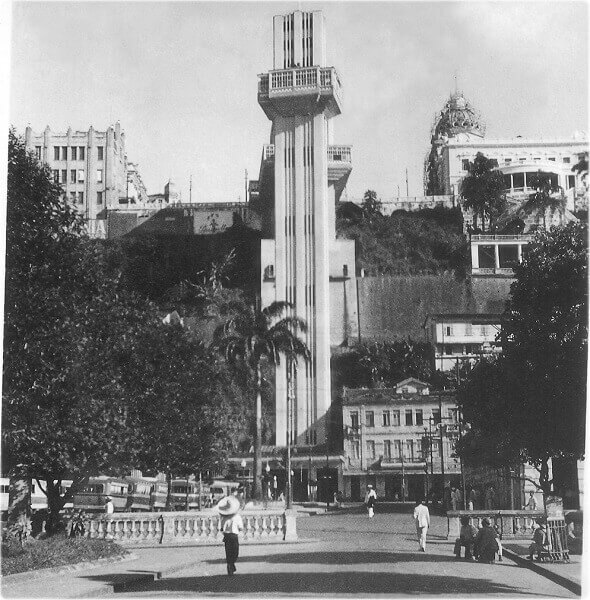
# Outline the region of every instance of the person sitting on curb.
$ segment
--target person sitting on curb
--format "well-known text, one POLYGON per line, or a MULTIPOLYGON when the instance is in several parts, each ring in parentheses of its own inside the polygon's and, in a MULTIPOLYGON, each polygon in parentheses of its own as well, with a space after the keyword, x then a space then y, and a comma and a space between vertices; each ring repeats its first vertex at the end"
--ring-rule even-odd
POLYGON ((529 554, 527 558, 530 560, 533 560, 535 553, 537 556, 537 560, 541 560, 541 556, 544 551, 547 551, 547 542, 546 527, 542 520, 539 518, 536 522, 538 526, 535 530, 533 536, 533 540, 529 547, 529 554))
POLYGON ((478 560, 489 564, 493 564, 495 560, 495 556, 499 549, 496 530, 492 527, 490 519, 486 517, 482 521, 482 525, 477 534, 474 544, 475 555, 478 560))
POLYGON ((455 556, 460 559, 461 555, 461 547, 465 547, 465 560, 473 560, 473 554, 474 544, 477 533, 477 529, 470 523, 470 519, 467 515, 460 518, 461 523, 460 536, 456 539, 454 549, 455 556))

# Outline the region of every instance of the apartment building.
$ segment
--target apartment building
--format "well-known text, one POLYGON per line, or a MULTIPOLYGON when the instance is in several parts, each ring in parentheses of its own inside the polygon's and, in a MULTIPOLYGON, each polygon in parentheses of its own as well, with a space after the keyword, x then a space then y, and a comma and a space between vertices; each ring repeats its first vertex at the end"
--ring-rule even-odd
POLYGON ((394 388, 356 389, 345 388, 342 400, 343 422, 343 451, 342 482, 344 496, 352 500, 361 500, 369 483, 376 489, 378 498, 391 501, 414 500, 425 495, 442 496, 443 483, 459 485, 461 470, 460 460, 454 457, 454 446, 459 433, 458 410, 454 391, 438 391, 430 393, 429 385, 414 378, 408 378, 398 383, 394 388))

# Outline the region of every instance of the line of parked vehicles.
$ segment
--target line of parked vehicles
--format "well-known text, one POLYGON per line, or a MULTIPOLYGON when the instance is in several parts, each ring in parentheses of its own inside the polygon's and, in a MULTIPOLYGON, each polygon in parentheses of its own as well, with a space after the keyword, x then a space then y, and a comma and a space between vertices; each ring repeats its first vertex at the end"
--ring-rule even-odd
MULTIPOLYGON (((145 477, 139 474, 119 478, 106 476, 91 477, 88 482, 73 498, 73 502, 66 504, 63 509, 81 510, 88 513, 104 512, 107 497, 111 499, 115 512, 145 512, 166 510, 168 491, 168 483, 161 478, 145 477)), ((215 480, 211 483, 198 482, 192 479, 172 479, 171 483, 169 511, 196 510, 213 506, 221 497, 239 492, 241 485, 238 481, 224 480, 215 480)), ((47 509, 46 497, 34 480, 31 487, 31 507, 33 511, 47 509)), ((4 515, 9 505, 8 491, 9 479, 2 477, 0 481, 0 509, 4 515)), ((71 485, 71 481, 64 481, 62 493, 71 485)))

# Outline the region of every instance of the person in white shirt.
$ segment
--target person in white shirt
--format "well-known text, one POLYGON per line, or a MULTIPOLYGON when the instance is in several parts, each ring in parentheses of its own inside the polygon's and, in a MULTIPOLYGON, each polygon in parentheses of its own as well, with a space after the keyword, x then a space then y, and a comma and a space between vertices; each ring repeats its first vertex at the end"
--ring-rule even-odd
POLYGON ((377 497, 376 493, 371 484, 367 485, 367 491, 365 499, 365 504, 368 510, 368 515, 371 519, 374 515, 374 508, 377 497))
POLYGON ((106 496, 105 500, 106 500, 104 507, 105 513, 108 514, 113 514, 114 512, 114 506, 111 497, 106 496))
POLYGON ((238 514, 240 507, 240 503, 237 497, 232 495, 221 499, 216 507, 221 517, 221 530, 223 534, 228 575, 232 575, 236 570, 235 563, 239 555, 239 540, 238 535, 244 528, 242 517, 238 514))
POLYGON ((417 503, 414 509, 413 516, 419 541, 419 545, 420 551, 425 552, 427 532, 430 524, 430 519, 429 510, 426 504, 426 500, 423 499, 417 503))

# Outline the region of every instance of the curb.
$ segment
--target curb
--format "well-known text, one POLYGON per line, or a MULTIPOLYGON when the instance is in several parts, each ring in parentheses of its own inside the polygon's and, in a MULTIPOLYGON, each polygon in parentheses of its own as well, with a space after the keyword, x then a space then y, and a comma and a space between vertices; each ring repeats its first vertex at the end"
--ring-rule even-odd
POLYGON ((581 585, 563 576, 546 569, 540 564, 522 557, 516 553, 506 548, 503 549, 503 554, 519 565, 527 568, 562 586, 578 596, 582 595, 582 589, 581 585))
POLYGON ((107 564, 130 561, 138 559, 138 555, 128 552, 122 555, 97 559, 93 561, 85 561, 77 563, 22 572, 3 576, 0 579, 3 587, 15 585, 23 581, 28 581, 40 579, 51 576, 70 573, 82 570, 96 568, 107 564))

